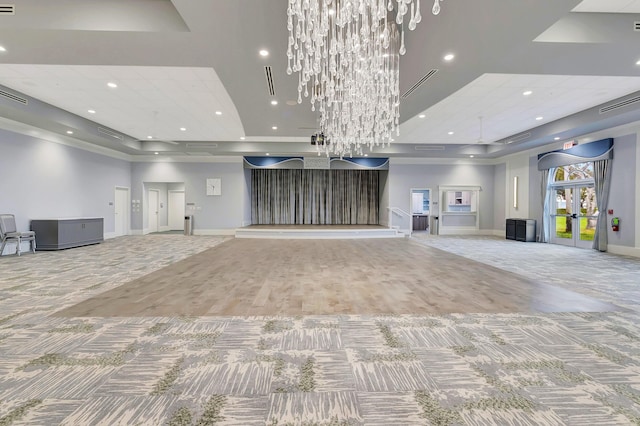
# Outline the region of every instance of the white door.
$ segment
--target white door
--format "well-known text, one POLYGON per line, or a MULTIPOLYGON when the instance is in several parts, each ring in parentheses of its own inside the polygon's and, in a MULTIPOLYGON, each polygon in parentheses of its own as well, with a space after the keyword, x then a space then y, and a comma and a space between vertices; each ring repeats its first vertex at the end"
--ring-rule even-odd
POLYGON ((115 188, 115 195, 114 209, 115 221, 115 236, 122 236, 128 234, 129 224, 129 188, 115 188))
POLYGON ((184 230, 185 203, 185 195, 184 191, 168 191, 168 225, 170 230, 184 230))
POLYGON ((158 232, 158 227, 159 219, 158 221, 159 209, 159 190, 148 190, 148 226, 149 232, 158 232))

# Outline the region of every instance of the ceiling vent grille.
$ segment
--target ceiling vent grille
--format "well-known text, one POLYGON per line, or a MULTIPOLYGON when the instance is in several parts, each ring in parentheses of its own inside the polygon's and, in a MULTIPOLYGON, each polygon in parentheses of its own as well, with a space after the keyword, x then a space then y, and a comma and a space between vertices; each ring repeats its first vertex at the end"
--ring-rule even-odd
POLYGON ((0 16, 5 15, 15 15, 15 5, 11 4, 0 4, 0 16))
POLYGON ((438 72, 438 69, 432 69, 419 80, 408 90, 401 96, 403 99, 408 97, 424 83, 430 78, 438 72))
POLYGON ((3 90, 0 90, 0 96, 13 101, 18 102, 24 105, 28 105, 28 101, 27 99, 14 94, 3 90))
POLYGON ((531 134, 530 132, 526 132, 524 133, 518 134, 510 137, 499 140, 494 143, 499 144, 511 144, 513 143, 522 141, 527 139, 530 138, 531 134))
POLYGON ((634 31, 640 31, 640 21, 635 21, 634 24, 634 31))
POLYGON ((417 145, 413 148, 417 151, 443 151, 445 150, 445 146, 431 145, 417 145))
POLYGON ((636 96, 601 108, 600 109, 599 111, 601 115, 602 114, 610 112, 616 110, 620 108, 626 107, 634 104, 640 102, 640 96, 636 96))
POLYGON ((109 129, 101 127, 98 127, 98 132, 109 137, 117 139, 121 141, 124 141, 124 137, 120 134, 113 131, 109 129))
POLYGON ((275 96, 275 90, 273 81, 272 76, 272 70, 270 66, 265 66, 266 82, 267 80, 268 91, 270 96, 275 96))
POLYGON ((186 147, 189 148, 198 148, 202 149, 217 148, 219 144, 215 143, 186 143, 186 147))

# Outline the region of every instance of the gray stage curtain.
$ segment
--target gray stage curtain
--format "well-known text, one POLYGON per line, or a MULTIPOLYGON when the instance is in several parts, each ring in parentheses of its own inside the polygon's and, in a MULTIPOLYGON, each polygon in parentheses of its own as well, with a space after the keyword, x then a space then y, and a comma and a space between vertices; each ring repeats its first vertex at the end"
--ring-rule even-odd
POLYGON ((251 173, 252 179, 252 224, 355 224, 359 225, 370 224, 379 224, 379 172, 370 170, 316 170, 282 169, 253 169, 251 173))
POLYGON ((610 189, 611 166, 609 159, 594 161, 594 173, 595 189, 598 211, 598 215, 593 244, 593 249, 601 251, 607 251, 608 247, 608 242, 607 229, 608 224, 607 215, 607 208, 610 189))
POLYGON ((542 170, 541 173, 542 179, 541 186, 542 214, 540 231, 539 242, 544 243, 548 243, 550 240, 550 227, 551 201, 549 191, 549 183, 553 181, 553 177, 556 171, 555 167, 550 169, 542 170))

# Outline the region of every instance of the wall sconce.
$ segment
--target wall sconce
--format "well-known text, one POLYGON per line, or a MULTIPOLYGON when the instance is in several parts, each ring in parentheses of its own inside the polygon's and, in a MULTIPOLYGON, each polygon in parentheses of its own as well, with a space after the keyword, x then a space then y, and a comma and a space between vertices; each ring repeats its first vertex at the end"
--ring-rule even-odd
POLYGON ((518 176, 515 176, 513 179, 513 207, 517 209, 518 207, 518 176))

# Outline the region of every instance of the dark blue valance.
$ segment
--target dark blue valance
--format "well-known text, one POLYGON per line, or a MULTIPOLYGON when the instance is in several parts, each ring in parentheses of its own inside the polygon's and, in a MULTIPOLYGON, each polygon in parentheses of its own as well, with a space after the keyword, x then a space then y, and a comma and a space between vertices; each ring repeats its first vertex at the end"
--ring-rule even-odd
MULTIPOLYGON (((244 157, 244 167, 252 169, 301 169, 305 168, 304 157, 280 157, 270 156, 268 157, 244 157)), ((389 167, 389 158, 371 158, 367 157, 347 158, 336 158, 329 159, 329 169, 349 169, 372 170, 387 170, 389 167)))
POLYGON ((546 170, 555 167, 559 167, 579 163, 613 158, 613 152, 614 140, 609 138, 593 142, 579 145, 565 150, 558 150, 545 153, 538 155, 538 170, 546 170))

